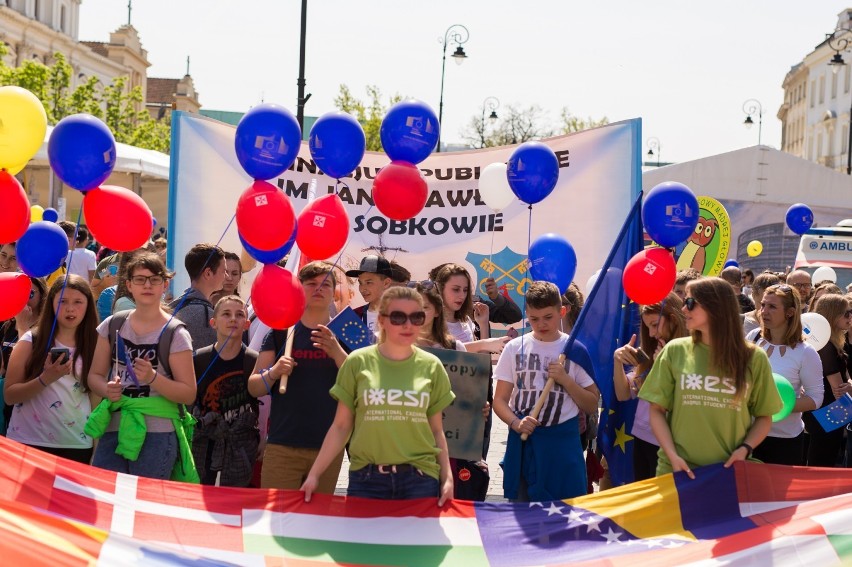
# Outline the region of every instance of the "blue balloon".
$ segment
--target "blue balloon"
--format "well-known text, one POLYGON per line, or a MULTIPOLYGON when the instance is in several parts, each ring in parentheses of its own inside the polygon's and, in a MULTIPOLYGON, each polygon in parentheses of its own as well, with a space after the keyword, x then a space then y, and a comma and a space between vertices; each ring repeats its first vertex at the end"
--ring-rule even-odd
POLYGON ((69 248, 68 238, 63 230, 56 223, 47 221, 39 221, 31 224, 17 243, 16 252, 18 263, 22 272, 31 277, 46 277, 59 269, 68 254, 69 248))
POLYGON ((440 135, 440 125, 437 117, 431 107, 421 101, 410 99, 395 104, 383 119, 380 130, 380 138, 384 151, 392 161, 405 161, 415 164, 422 162, 430 155, 437 145, 440 135))
POLYGON ((96 188, 110 176, 116 163, 116 144, 112 133, 104 123, 96 117, 86 114, 76 114, 62 119, 54 128, 50 135, 48 146, 49 163, 58 177, 67 185, 82 192, 96 188))
POLYGON ((733 267, 739 267, 739 266, 738 262, 734 259, 730 259, 725 262, 724 267, 724 268, 733 267))
POLYGON ((321 170, 330 177, 338 179, 351 174, 360 163, 364 155, 366 147, 366 141, 363 129, 358 121, 349 114, 341 111, 335 111, 323 115, 316 121, 311 129, 309 140, 310 153, 321 170))
POLYGON ((286 109, 273 103, 266 103, 254 107, 245 114, 237 125, 235 143, 237 157, 244 170, 254 179, 267 180, 276 177, 288 169, 296 159, 300 147, 302 136, 300 127, 295 117, 286 109))
POLYGON ((577 265, 577 257, 573 246, 562 236, 552 233, 547 233, 537 238, 531 245, 528 252, 529 270, 531 275, 534 280, 548 281, 556 285, 561 293, 565 293, 574 277, 577 265))
POLYGON ((559 174, 559 165, 557 157, 551 148, 543 143, 535 141, 522 143, 512 154, 507 165, 507 176, 510 187, 519 200, 530 205, 540 202, 552 192, 556 185, 559 174))
POLYGON ((42 220, 50 222, 57 222, 59 217, 58 211, 52 208, 48 208, 43 211, 42 220))
POLYGON ((242 235, 238 233, 239 238, 243 247, 250 256, 259 262, 265 264, 275 264, 287 255, 295 244, 297 232, 297 225, 294 225, 293 233, 286 243, 278 249, 270 251, 266 251, 255 248, 246 242, 242 235))
POLYGON ((807 232, 813 224, 814 220, 813 212, 808 206, 802 203, 798 203, 791 206, 786 213, 786 224, 794 234, 801 235, 807 232))
POLYGON ((642 221, 646 231, 651 238, 662 247, 673 248, 686 241, 695 229, 699 219, 699 206, 697 198, 687 186, 676 182, 664 182, 651 189, 645 196, 642 206, 642 221))

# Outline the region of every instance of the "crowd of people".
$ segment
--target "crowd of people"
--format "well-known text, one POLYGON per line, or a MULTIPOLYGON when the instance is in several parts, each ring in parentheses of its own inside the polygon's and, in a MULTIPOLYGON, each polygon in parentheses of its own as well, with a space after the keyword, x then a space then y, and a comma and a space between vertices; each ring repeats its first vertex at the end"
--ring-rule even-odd
MULTIPOLYGON (((524 291, 528 334, 493 336, 491 324, 513 325, 522 321, 522 309, 488 277, 476 292, 469 271, 453 262, 433 267, 427 280, 413 281, 408 269, 379 255, 364 256, 357 269, 346 271, 326 262, 308 262, 297 273, 307 301, 300 320, 290 329, 272 330, 257 320, 238 287, 245 267, 238 254, 200 243, 186 253, 183 268, 190 279, 190 288, 167 298, 172 273, 165 267, 165 239, 133 252, 93 251, 86 228, 61 223, 70 240, 66 264, 45 280, 33 278, 29 303, 15 318, 2 323, 3 427, 11 439, 75 461, 134 475, 228 486, 301 489, 309 502, 314 493, 334 493, 345 454, 349 460, 349 495, 385 499, 435 497, 440 505, 452 498, 484 499, 488 473, 487 453, 493 415, 509 427, 504 460, 504 497, 519 501, 565 499, 589 492, 586 459, 599 410, 601 376, 564 351, 584 298, 575 283, 563 294, 550 282, 534 282, 524 291), (420 347, 490 354, 496 358, 481 419, 486 421, 481 460, 450 459, 442 412, 456 398, 439 357, 420 347), (372 344, 351 352, 329 328, 342 278, 356 278, 365 304, 354 309, 372 344), (471 470, 486 479, 472 490, 471 470)), ((813 286, 808 272, 754 274, 727 267, 719 277, 705 277, 693 271, 680 272, 672 292, 658 304, 640 306, 641 324, 629 342, 614 351, 613 387, 618 400, 639 399, 632 430, 635 478, 639 480, 674 471, 693 476, 695 467, 754 458, 774 464, 826 466, 851 466, 846 429, 825 432, 810 412, 850 393, 852 297, 829 282, 813 286), (803 339, 802 312, 820 313, 832 325, 831 340, 818 351, 803 339), (784 419, 772 422, 782 405, 772 373, 787 379, 797 394, 794 408, 784 419)), ((0 271, 18 271, 14 243, 0 247, 0 271)))

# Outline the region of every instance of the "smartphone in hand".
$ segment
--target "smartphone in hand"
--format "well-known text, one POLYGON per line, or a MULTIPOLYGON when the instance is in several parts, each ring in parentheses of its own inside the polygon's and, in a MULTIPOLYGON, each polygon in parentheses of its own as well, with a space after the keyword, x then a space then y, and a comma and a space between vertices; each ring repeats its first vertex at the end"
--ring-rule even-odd
POLYGON ((635 349, 635 353, 634 355, 639 364, 644 364, 650 361, 650 359, 646 353, 641 349, 635 349))
POLYGON ((60 364, 64 364, 68 361, 70 356, 70 352, 68 348, 53 348, 49 350, 49 355, 52 363, 56 364, 58 360, 60 364))
POLYGON ((515 328, 511 327, 507 330, 506 334, 510 339, 514 339, 515 338, 520 335, 519 334, 518 332, 515 328))

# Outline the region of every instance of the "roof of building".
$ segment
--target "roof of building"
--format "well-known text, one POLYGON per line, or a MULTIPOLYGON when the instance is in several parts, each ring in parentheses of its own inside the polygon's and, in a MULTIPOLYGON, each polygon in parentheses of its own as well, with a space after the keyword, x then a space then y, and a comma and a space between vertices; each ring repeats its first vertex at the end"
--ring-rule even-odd
MULTIPOLYGON (((236 126, 245 113, 243 112, 208 109, 203 109, 198 112, 202 115, 218 121, 236 126)), ((304 127, 302 133, 302 140, 308 140, 311 129, 318 118, 313 116, 304 116, 304 127)), ((148 98, 150 99, 150 94, 148 98)))
POLYGON ((167 103, 171 104, 174 101, 178 83, 181 79, 167 78, 159 78, 147 77, 147 85, 146 102, 153 103, 167 103))
POLYGON ((81 43, 87 46, 92 49, 95 53, 104 57, 108 57, 108 51, 107 47, 108 43, 104 42, 86 41, 81 41, 81 43))

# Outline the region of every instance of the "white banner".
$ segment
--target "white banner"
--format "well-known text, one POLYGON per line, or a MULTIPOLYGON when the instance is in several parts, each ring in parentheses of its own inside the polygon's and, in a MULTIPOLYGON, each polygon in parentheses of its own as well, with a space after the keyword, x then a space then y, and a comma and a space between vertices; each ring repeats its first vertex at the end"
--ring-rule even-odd
MULTIPOLYGON (((551 231, 566 237, 576 248, 578 263, 575 281, 584 283, 602 265, 641 187, 641 120, 635 119, 544 141, 555 151, 561 168, 558 183, 552 194, 532 208, 532 224, 527 206, 518 200, 497 214, 480 200, 478 192, 479 171, 492 162, 506 162, 516 146, 448 153, 435 153, 419 165, 428 183, 430 195, 423 212, 407 222, 390 221, 372 206, 371 187, 377 171, 390 161, 384 153, 368 152, 356 172, 338 187, 351 221, 350 237, 339 264, 345 270, 357 267, 362 256, 379 252, 410 270, 414 279, 425 279, 430 268, 449 261, 465 265, 478 283, 491 274, 519 305, 529 278, 524 266, 529 239, 551 231)), ((233 216, 240 193, 252 183, 236 159, 234 148, 235 127, 200 116, 179 112, 173 116, 172 163, 169 216, 169 266, 177 268, 176 293, 190 285, 182 267, 184 254, 197 242, 217 242, 233 216)), ((295 164, 278 179, 270 181, 288 193, 298 214, 307 203, 308 188, 313 178, 317 180, 317 196, 335 191, 335 181, 320 173, 311 158, 307 143, 303 143, 295 164)), ((235 221, 222 239, 222 248, 239 253, 241 249, 235 221)), ((342 303, 362 304, 354 281, 342 286, 342 303)))

